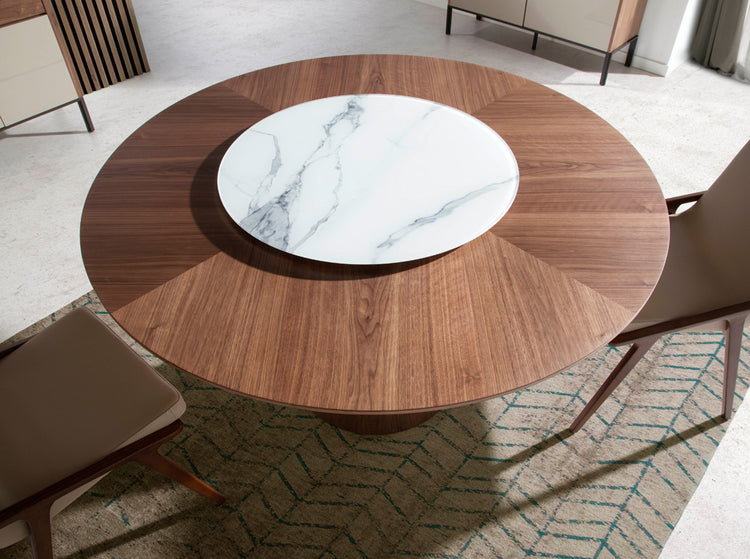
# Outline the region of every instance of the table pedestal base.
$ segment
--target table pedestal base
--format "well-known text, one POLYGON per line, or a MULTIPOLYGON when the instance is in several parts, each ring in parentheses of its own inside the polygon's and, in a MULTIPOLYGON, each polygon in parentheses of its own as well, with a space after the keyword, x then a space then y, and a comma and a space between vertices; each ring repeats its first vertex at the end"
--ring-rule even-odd
POLYGON ((370 435, 390 434, 407 430, 424 422, 437 413, 435 410, 426 412, 397 414, 376 415, 342 414, 314 412, 316 416, 335 427, 359 434, 370 435))

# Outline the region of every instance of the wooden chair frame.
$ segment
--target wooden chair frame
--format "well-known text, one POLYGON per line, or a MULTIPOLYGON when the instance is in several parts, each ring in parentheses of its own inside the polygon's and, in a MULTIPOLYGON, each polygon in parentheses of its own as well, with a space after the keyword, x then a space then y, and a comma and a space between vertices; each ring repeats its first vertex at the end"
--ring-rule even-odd
MULTIPOLYGON (((134 461, 143 464, 219 504, 225 502, 225 497, 201 480, 158 452, 159 447, 176 436, 184 428, 180 419, 148 435, 113 452, 107 456, 51 485, 0 511, 0 529, 19 520, 25 521, 29 529, 34 559, 53 559, 53 550, 51 532, 51 508, 54 502, 68 493, 104 475, 123 463, 134 461)), ((28 338, 9 346, 0 351, 0 359, 24 344, 28 338)))
MULTIPOLYGON (((573 433, 577 432, 590 418, 645 354, 661 336, 689 328, 724 320, 725 348, 722 416, 726 419, 731 418, 733 399, 737 376, 745 320, 750 313, 750 300, 738 304, 695 315, 678 318, 632 331, 619 334, 608 345, 615 346, 632 344, 628 351, 584 408, 568 428, 573 433)), ((674 214, 681 205, 698 201, 704 192, 701 192, 667 199, 667 207, 670 214, 674 214)))

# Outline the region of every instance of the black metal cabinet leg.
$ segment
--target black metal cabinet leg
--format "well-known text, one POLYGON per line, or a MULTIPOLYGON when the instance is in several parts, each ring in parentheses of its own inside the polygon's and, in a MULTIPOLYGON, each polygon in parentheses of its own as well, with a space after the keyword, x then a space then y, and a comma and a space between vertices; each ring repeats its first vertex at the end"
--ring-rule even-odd
POLYGON ((637 34, 630 42, 626 59, 625 66, 630 67, 632 63, 634 56, 636 46, 638 37, 637 34))
POLYGON ((610 62, 612 57, 612 53, 606 53, 605 55, 600 81, 600 85, 605 85, 607 79, 610 62))
POLYGON ((535 32, 534 31, 532 45, 532 50, 536 50, 537 46, 539 33, 535 32))
POLYGON ((93 132, 95 129, 89 113, 87 107, 83 98, 78 98, 77 102, 88 132, 93 132))
POLYGON ((477 21, 481 21, 483 20, 483 16, 479 14, 476 14, 476 19, 477 21))
POLYGON ((452 15, 453 8, 449 5, 447 6, 446 23, 446 28, 445 32, 448 36, 451 33, 452 15))

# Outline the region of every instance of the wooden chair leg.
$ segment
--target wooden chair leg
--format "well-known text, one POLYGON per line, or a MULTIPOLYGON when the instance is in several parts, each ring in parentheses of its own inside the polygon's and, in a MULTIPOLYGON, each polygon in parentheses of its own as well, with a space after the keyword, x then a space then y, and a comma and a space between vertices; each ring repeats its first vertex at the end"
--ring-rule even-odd
POLYGON ((25 517, 31 536, 32 551, 34 559, 53 559, 53 550, 51 530, 51 516, 50 505, 43 503, 29 510, 25 517))
POLYGON ((577 432, 595 412, 627 375, 637 363, 656 341, 661 336, 654 336, 636 341, 614 369, 582 411, 570 425, 569 430, 573 433, 577 432))
POLYGON ((736 384, 744 324, 746 315, 732 317, 726 321, 725 338, 724 374, 722 406, 722 414, 725 419, 729 419, 732 414, 733 401, 736 384))
POLYGON ((205 496, 219 504, 225 502, 225 497, 210 486, 175 463, 162 455, 155 449, 146 449, 148 450, 133 459, 143 464, 200 494, 205 496))

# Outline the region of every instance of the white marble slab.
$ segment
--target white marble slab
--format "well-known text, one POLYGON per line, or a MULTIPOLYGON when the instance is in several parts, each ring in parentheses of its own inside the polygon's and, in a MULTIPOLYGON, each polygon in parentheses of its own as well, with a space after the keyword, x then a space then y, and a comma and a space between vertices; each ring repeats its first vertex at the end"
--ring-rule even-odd
POLYGON ((508 210, 516 194, 519 179, 517 163, 509 147, 496 132, 477 119, 456 109, 417 98, 388 95, 360 95, 325 98, 292 106, 263 119, 240 135, 225 153, 218 172, 218 187, 221 200, 230 217, 252 236, 282 251, 320 261, 351 264, 369 264, 402 262, 440 254, 465 244, 490 229, 508 210))

